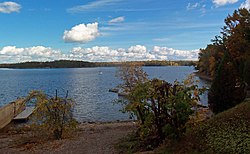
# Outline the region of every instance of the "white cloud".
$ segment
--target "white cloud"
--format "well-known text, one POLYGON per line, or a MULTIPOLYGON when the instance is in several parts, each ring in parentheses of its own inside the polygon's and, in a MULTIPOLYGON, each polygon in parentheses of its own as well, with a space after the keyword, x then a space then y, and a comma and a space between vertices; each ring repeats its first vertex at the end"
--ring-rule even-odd
POLYGON ((237 0, 215 0, 211 1, 217 6, 220 7, 218 6, 223 6, 227 4, 233 4, 239 1, 237 0))
POLYGON ((155 60, 197 60, 198 56, 199 50, 178 50, 171 48, 155 46, 150 50, 145 47, 146 46, 140 45, 130 46, 128 49, 121 48, 115 49, 105 46, 95 46, 90 48, 74 47, 71 51, 67 53, 63 53, 59 50, 56 50, 49 47, 39 46, 30 47, 26 48, 19 48, 15 46, 7 46, 0 49, 0 63, 12 63, 30 61, 49 61, 63 59, 73 60, 94 61, 132 61, 155 60))
POLYGON ((48 61, 60 59, 65 59, 68 57, 60 52, 62 51, 54 50, 52 48, 41 46, 37 46, 25 48, 18 48, 15 46, 5 46, 7 47, 3 47, 0 51, 0 55, 1 63, 8 63, 30 61, 48 61))
POLYGON ((91 9, 95 9, 107 6, 116 4, 118 2, 122 0, 98 0, 93 2, 87 3, 89 4, 75 6, 66 10, 69 11, 67 12, 74 13, 86 11, 91 9))
POLYGON ((247 0, 241 4, 240 7, 241 8, 243 8, 250 9, 250 0, 247 0))
POLYGON ((112 49, 108 47, 100 47, 98 46, 90 48, 85 48, 77 47, 72 49, 71 51, 70 58, 73 59, 77 60, 96 61, 132 61, 153 60, 197 60, 198 56, 199 50, 190 50, 192 51, 184 50, 176 50, 171 48, 155 46, 152 50, 148 50, 145 46, 141 45, 134 45, 136 46, 132 46, 127 49, 122 48, 116 49, 112 49))
POLYGON ((76 47, 71 50, 71 53, 69 57, 71 59, 77 60, 92 61, 118 61, 119 57, 119 50, 115 50, 105 46, 101 47, 97 46, 93 46, 95 47, 89 48, 76 47))
POLYGON ((194 10, 199 10, 202 14, 203 16, 206 12, 206 4, 205 6, 204 1, 200 1, 202 2, 197 3, 199 2, 193 3, 195 4, 189 3, 188 4, 186 7, 187 11, 194 10))
POLYGON ((125 17, 123 16, 121 16, 110 20, 109 22, 110 24, 114 23, 118 23, 123 22, 125 21, 125 17))
POLYGON ((139 53, 143 54, 147 52, 147 48, 145 46, 139 45, 135 45, 137 46, 131 46, 128 50, 128 52, 135 53, 139 53))
POLYGON ((198 56, 199 50, 178 50, 171 48, 164 47, 154 46, 152 51, 150 52, 154 55, 159 56, 167 56, 168 58, 168 60, 197 60, 198 58, 198 56))
POLYGON ((193 4, 189 3, 188 4, 186 8, 187 10, 191 10, 196 8, 200 6, 200 4, 198 3, 193 4))
POLYGON ((0 3, 0 12, 2 13, 6 13, 19 12, 21 8, 21 5, 17 3, 9 1, 10 2, 6 2, 0 3))
POLYGON ((98 23, 94 22, 96 23, 91 23, 84 25, 86 24, 80 24, 75 26, 70 29, 72 30, 65 30, 64 33, 63 38, 65 42, 71 42, 86 43, 93 40, 99 36, 98 23))

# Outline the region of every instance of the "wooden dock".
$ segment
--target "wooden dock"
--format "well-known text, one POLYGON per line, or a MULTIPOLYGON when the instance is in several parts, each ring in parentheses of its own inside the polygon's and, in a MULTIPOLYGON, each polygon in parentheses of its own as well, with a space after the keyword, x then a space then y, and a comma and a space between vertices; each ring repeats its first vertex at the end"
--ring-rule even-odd
POLYGON ((6 105, 0 108, 0 129, 4 127, 10 123, 13 119, 17 115, 21 112, 22 112, 25 106, 25 99, 17 99, 17 100, 6 105))
POLYGON ((32 114, 35 109, 35 107, 26 107, 23 111, 14 118, 12 119, 15 120, 27 120, 30 115, 32 114))
POLYGON ((4 128, 7 125, 13 120, 27 120, 30 115, 34 112, 35 108, 36 107, 27 107, 26 105, 27 99, 21 98, 14 101, 0 108, 0 129, 4 128))

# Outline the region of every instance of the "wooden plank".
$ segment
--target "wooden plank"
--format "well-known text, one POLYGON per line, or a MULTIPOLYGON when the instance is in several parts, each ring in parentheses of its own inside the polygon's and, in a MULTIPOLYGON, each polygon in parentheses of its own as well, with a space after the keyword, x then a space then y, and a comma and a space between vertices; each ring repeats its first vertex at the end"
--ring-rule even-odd
POLYGON ((0 129, 1 129, 10 123, 13 118, 22 111, 24 106, 25 100, 26 99, 19 99, 6 105, 0 108, 0 129))
POLYGON ((24 111, 23 111, 14 118, 13 120, 25 120, 32 114, 35 109, 35 107, 26 107, 24 111))

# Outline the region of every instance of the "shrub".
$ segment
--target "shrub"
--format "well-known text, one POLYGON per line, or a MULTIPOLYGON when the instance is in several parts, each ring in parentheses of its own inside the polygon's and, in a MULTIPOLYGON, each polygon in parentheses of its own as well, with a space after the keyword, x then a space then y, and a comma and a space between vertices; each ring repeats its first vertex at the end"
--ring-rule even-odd
POLYGON ((140 123, 138 133, 141 139, 147 142, 147 141, 152 140, 151 144, 155 146, 159 145, 166 137, 178 139, 186 130, 186 124, 189 120, 189 116, 194 113, 193 107, 196 107, 199 100, 199 95, 203 93, 204 89, 201 89, 194 83, 192 75, 182 83, 176 81, 173 85, 163 80, 157 79, 153 79, 148 81, 144 83, 139 83, 131 92, 128 98, 129 99, 129 103, 125 105, 124 110, 131 113, 131 114, 136 115, 140 123))
POLYGON ((73 130, 77 127, 77 123, 75 119, 73 117, 72 110, 73 112, 74 101, 66 97, 65 98, 57 97, 50 97, 40 91, 32 91, 29 95, 30 98, 34 98, 36 99, 35 104, 36 102, 36 109, 33 116, 32 121, 32 126, 37 129, 38 129, 39 133, 44 133, 49 136, 53 136, 53 138, 58 139, 62 139, 63 135, 73 130))

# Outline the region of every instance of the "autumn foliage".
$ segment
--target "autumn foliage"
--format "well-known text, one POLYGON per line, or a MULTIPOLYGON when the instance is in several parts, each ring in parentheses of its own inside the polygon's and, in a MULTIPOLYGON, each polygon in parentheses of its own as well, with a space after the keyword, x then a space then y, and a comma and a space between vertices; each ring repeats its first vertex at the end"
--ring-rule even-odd
POLYGON ((211 77, 214 79, 209 93, 209 104, 212 110, 216 113, 223 111, 232 107, 241 102, 245 98, 247 85, 250 85, 250 45, 250 14, 249 10, 245 9, 239 9, 234 12, 233 15, 229 15, 225 20, 225 25, 222 29, 220 36, 216 36, 212 44, 208 45, 205 49, 200 49, 198 68, 200 74, 206 75, 211 77))
POLYGON ((146 72, 145 71, 144 72, 142 67, 143 63, 139 62, 124 62, 124 64, 120 66, 118 71, 117 72, 116 76, 122 80, 124 82, 119 86, 126 92, 130 92, 133 88, 139 84, 143 83, 148 80, 147 76, 148 76, 146 72))
POLYGON ((137 135, 140 139, 143 145, 146 145, 151 147, 155 147, 162 143, 165 138, 171 138, 177 139, 181 137, 186 130, 187 123, 197 107, 200 95, 204 92, 204 89, 198 88, 197 83, 193 80, 193 76, 189 76, 186 80, 181 83, 177 82, 177 81, 173 84, 163 80, 157 79, 147 79, 143 70, 141 66, 133 67, 135 66, 130 67, 126 66, 125 68, 120 69, 120 71, 126 71, 120 74, 129 75, 122 78, 126 84, 124 85, 132 85, 129 89, 129 94, 127 98, 129 101, 125 103, 123 111, 128 112, 132 114, 132 116, 136 116, 139 121, 139 127, 137 131, 137 135), (135 73, 129 73, 131 72, 139 72, 136 76, 135 73), (144 80, 137 80, 142 79, 144 80))
POLYGON ((50 138, 51 137, 55 139, 61 139, 64 135, 68 135, 68 133, 74 131, 77 126, 77 122, 73 117, 72 111, 73 112, 74 101, 66 97, 64 98, 59 97, 55 96, 56 97, 50 97, 42 92, 40 91, 32 91, 29 95, 28 97, 35 99, 36 110, 35 111, 33 116, 32 117, 32 127, 38 132, 34 135, 38 135, 50 138))

